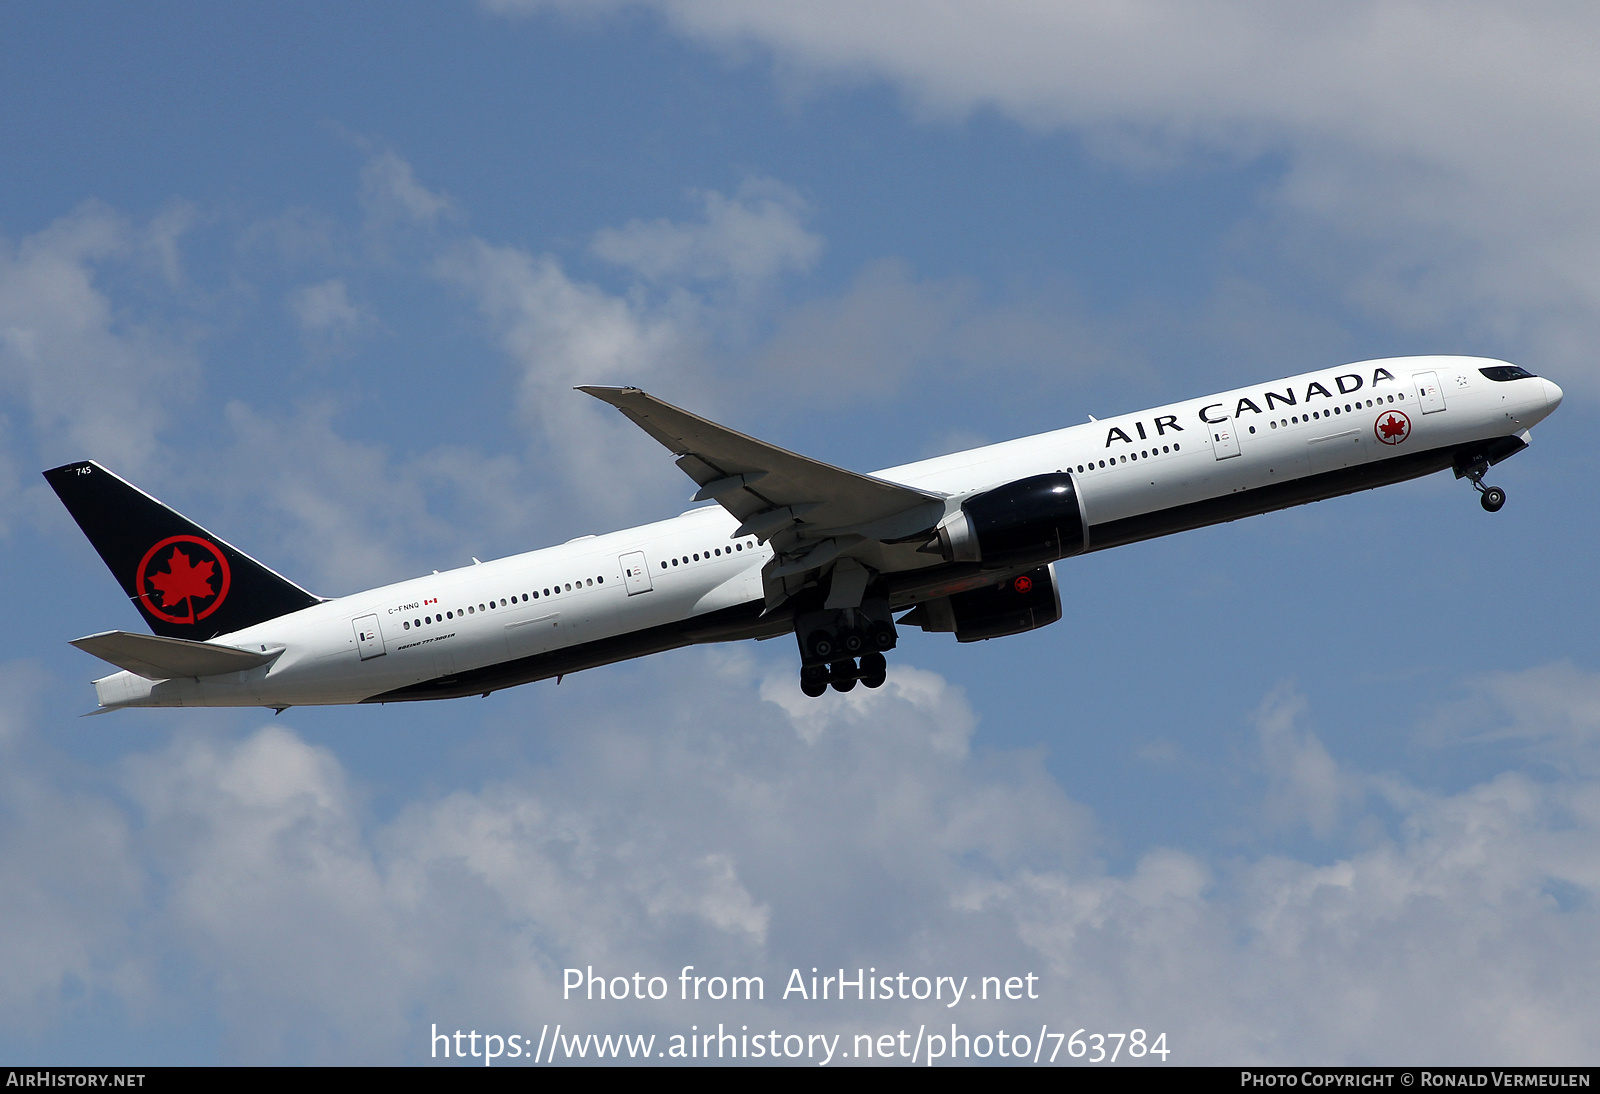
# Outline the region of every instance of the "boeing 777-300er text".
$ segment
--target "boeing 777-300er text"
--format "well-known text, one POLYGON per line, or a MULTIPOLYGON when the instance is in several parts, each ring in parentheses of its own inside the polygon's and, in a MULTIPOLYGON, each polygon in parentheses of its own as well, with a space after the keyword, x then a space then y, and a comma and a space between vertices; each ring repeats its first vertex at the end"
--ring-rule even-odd
POLYGON ((1392 358, 1348 365, 864 474, 798 455, 693 415, 634 388, 580 388, 613 406, 673 453, 707 504, 671 519, 331 599, 313 595, 93 462, 72 463, 44 473, 155 635, 109 630, 72 643, 122 670, 94 682, 101 708, 379 703, 476 695, 695 643, 797 635, 804 693, 881 686, 899 625, 952 633, 963 642, 1013 635, 1062 618, 1057 562, 1073 556, 1450 470, 1471 482, 1489 513, 1504 505, 1505 492, 1482 482, 1488 468, 1527 447, 1530 428, 1559 406, 1561 388, 1514 365, 1478 357, 1392 358))

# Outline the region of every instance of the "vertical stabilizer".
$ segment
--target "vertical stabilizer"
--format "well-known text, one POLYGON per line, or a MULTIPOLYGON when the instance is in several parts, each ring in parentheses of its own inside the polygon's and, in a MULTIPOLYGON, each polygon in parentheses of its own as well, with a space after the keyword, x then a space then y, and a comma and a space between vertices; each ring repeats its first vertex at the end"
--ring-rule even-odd
POLYGON ((159 636, 202 641, 308 607, 319 599, 94 462, 85 461, 48 470, 43 474, 153 631, 159 636))

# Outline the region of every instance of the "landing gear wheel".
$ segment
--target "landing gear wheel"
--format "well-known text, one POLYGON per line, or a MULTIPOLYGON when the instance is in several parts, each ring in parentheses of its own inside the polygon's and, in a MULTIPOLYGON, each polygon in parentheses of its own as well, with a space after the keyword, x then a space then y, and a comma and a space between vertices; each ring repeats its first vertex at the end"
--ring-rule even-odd
POLYGON ((1496 487, 1487 487, 1483 491, 1480 501, 1483 508, 1490 513, 1498 512, 1506 502, 1506 495, 1503 489, 1496 487))
POLYGON ((821 665, 803 667, 801 671, 801 690, 806 696, 815 698, 825 694, 829 684, 829 672, 827 666, 821 665))
POLYGON ((875 622, 868 627, 867 634, 867 644, 870 649, 881 652, 893 648, 896 644, 896 634, 893 626, 883 622, 875 622))
POLYGON ((836 691, 847 692, 855 687, 858 675, 854 660, 847 660, 835 662, 829 666, 829 682, 836 691))
POLYGON ((838 648, 835 637, 831 631, 824 629, 820 629, 811 635, 808 641, 809 652, 811 656, 821 661, 827 661, 834 656, 838 648))
POLYGON ((860 631, 853 628, 842 630, 839 636, 839 648, 845 653, 853 657, 861 653, 866 647, 866 638, 860 631))
POLYGON ((868 653, 861 658, 860 678, 863 685, 868 688, 878 688, 886 681, 887 664, 886 660, 881 653, 868 653))

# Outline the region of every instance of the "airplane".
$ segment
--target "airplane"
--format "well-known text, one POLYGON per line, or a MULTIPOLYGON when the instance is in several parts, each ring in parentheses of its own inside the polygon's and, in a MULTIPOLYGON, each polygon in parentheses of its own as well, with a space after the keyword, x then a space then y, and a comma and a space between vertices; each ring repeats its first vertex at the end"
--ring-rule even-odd
POLYGON ((707 503, 678 517, 330 599, 312 594, 94 462, 72 463, 43 473, 154 634, 106 631, 71 643, 121 670, 94 681, 100 712, 130 707, 299 706, 434 700, 479 695, 692 644, 796 635, 804 694, 882 686, 900 626, 953 634, 960 643, 992 639, 1043 627, 1063 617, 1057 564, 1079 555, 1451 470, 1469 481, 1491 514, 1505 505, 1505 491, 1482 481, 1489 468, 1528 447, 1531 428, 1554 411, 1564 396, 1559 386, 1505 361, 1460 356, 1379 359, 1313 372, 864 474, 799 455, 706 420, 632 387, 578 388, 615 408, 671 452, 707 503))

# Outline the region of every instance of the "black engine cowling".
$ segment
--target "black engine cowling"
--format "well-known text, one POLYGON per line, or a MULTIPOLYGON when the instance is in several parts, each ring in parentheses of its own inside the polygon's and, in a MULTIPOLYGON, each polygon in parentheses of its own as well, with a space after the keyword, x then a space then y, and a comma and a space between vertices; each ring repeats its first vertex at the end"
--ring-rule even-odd
POLYGON ((900 619, 902 625, 920 626, 923 630, 954 632, 959 642, 969 642, 1001 637, 1039 628, 1058 621, 1062 616, 1058 584, 1055 578, 1053 565, 1044 565, 1000 583, 924 602, 900 619))
POLYGON ((1071 474, 1064 471, 1016 480, 967 499, 959 510, 938 527, 938 549, 947 560, 981 562, 991 565, 1013 565, 1058 559, 1079 553, 1086 547, 1082 514, 1071 474))

